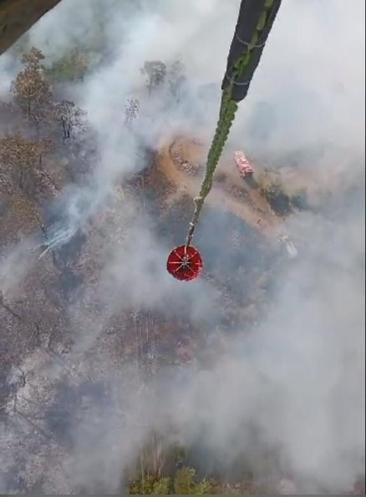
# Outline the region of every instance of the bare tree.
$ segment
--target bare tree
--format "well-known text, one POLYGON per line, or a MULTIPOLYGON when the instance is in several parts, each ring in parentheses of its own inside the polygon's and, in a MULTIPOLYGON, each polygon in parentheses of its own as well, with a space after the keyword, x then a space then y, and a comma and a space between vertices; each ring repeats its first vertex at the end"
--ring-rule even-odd
POLYGON ((146 61, 142 69, 141 70, 142 74, 146 75, 147 80, 146 82, 149 94, 155 89, 164 83, 167 71, 166 65, 160 61, 146 61))
POLYGON ((81 131, 85 129, 85 120, 86 112, 79 108, 71 101, 64 100, 55 106, 55 117, 57 122, 61 125, 63 137, 64 141, 71 138, 72 132, 77 130, 81 131))
POLYGON ((128 99, 125 106, 125 126, 130 127, 133 121, 137 118, 140 108, 140 104, 138 99, 128 99))
POLYGON ((29 52, 23 55, 22 61, 25 66, 23 70, 19 72, 12 84, 12 91, 15 102, 19 107, 27 120, 34 124, 38 134, 41 123, 49 117, 52 106, 52 94, 50 85, 45 76, 43 67, 40 62, 45 58, 41 51, 33 47, 29 52))

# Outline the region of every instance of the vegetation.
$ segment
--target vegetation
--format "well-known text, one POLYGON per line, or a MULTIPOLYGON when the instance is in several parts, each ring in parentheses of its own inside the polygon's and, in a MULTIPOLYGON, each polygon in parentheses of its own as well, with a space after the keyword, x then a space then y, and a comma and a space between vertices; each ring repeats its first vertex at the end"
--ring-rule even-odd
MULTIPOLYGON (((68 168, 60 166, 60 156, 68 164, 74 161, 78 170, 87 162, 91 147, 79 137, 87 127, 86 113, 71 101, 64 99, 62 94, 57 94, 58 84, 53 91, 51 81, 74 81, 82 78, 88 66, 88 62, 81 52, 74 50, 47 70, 43 67, 44 55, 38 49, 33 48, 21 58, 24 66, 16 77, 12 87, 14 118, 17 127, 0 136, 0 181, 3 174, 10 176, 17 189, 9 203, 30 211, 30 197, 40 181, 40 173, 46 173, 47 159, 51 157, 49 169, 52 175, 56 175, 58 170, 68 168)), ((153 435, 146 446, 139 450, 137 465, 139 469, 129 472, 129 490, 130 494, 159 495, 177 494, 188 495, 203 495, 215 493, 235 493, 238 487, 229 487, 192 467, 192 463, 182 448, 163 448, 158 437, 153 435)), ((149 94, 162 87, 168 90, 173 100, 178 103, 185 80, 183 63, 176 61, 169 65, 159 61, 146 61, 142 70, 146 78, 147 93, 149 94)), ((126 103, 124 111, 124 122, 127 127, 132 126, 141 111, 140 101, 136 98, 129 98, 126 103)), ((263 184, 263 191, 270 199, 281 192, 281 185, 276 183, 269 185, 263 184)), ((185 215, 191 211, 191 197, 183 198, 183 202, 187 202, 188 209, 179 207, 177 215, 185 215)), ((176 356, 168 357, 166 353, 164 359, 172 363, 176 360, 176 356)), ((41 230, 47 235, 45 226, 40 215, 41 230)), ((146 376, 152 376, 148 364, 145 368, 147 372, 146 376)), ((160 195, 156 188, 151 188, 153 195, 160 195)), ((147 356, 145 350, 140 350, 141 357, 147 356)), ((173 223, 165 223, 171 232, 173 223)), ((169 214, 174 214, 173 209, 169 209, 169 214)), ((158 188, 162 188, 160 177, 158 188)))
POLYGON ((38 133, 40 127, 48 118, 52 110, 52 95, 50 83, 45 76, 44 69, 40 62, 45 58, 42 52, 33 47, 29 52, 23 55, 22 60, 25 67, 18 74, 12 85, 12 91, 15 103, 21 110, 24 116, 29 122, 35 126, 38 133))
POLYGON ((164 83, 166 77, 167 71, 166 64, 160 61, 146 61, 141 71, 146 77, 146 84, 149 94, 150 94, 164 83))
POLYGON ((302 189, 298 191, 291 197, 291 202, 294 207, 299 210, 305 210, 309 209, 308 199, 306 190, 302 189))
POLYGON ((129 494, 142 494, 147 495, 151 494, 162 495, 167 495, 171 493, 171 480, 169 477, 165 477, 157 479, 152 476, 147 475, 146 477, 139 480, 135 480, 129 483, 129 494))
POLYGON ((55 105, 54 110, 55 119, 59 124, 62 131, 62 135, 64 140, 71 138, 72 133, 76 130, 81 130, 85 129, 85 119, 86 113, 79 108, 71 101, 64 100, 55 105))
POLYGON ((192 468, 187 467, 183 467, 177 471, 174 481, 174 490, 176 494, 195 495, 201 495, 205 494, 210 493, 211 489, 211 484, 205 479, 197 482, 196 475, 196 470, 192 468))
POLYGON ((177 102, 179 102, 181 97, 181 91, 186 81, 186 78, 184 74, 185 70, 184 66, 180 60, 176 60, 169 66, 168 71, 167 77, 168 81, 169 89, 173 98, 177 102))
POLYGON ((233 483, 220 482, 214 479, 199 478, 195 469, 189 466, 183 466, 175 471, 171 476, 162 476, 158 477, 147 474, 140 478, 130 481, 128 487, 128 491, 130 495, 213 495, 221 494, 230 495, 271 495, 270 489, 264 485, 256 485, 252 478, 248 477, 239 482, 233 483))
POLYGON ((305 190, 300 190, 290 194, 286 189, 281 180, 280 176, 271 171, 267 171, 256 179, 256 186, 258 186, 261 193, 266 199, 275 213, 281 216, 287 216, 295 209, 301 210, 308 209, 307 195, 305 190))
POLYGON ((171 494, 194 495, 201 495, 213 493, 213 487, 212 483, 205 479, 199 480, 196 476, 196 470, 193 468, 187 467, 183 467, 178 469, 173 477, 156 477, 149 475, 138 480, 132 481, 129 486, 129 494, 155 494, 166 495, 171 494))
POLYGON ((69 100, 58 101, 52 90, 50 80, 47 72, 42 64, 45 58, 41 51, 33 47, 21 57, 23 67, 16 76, 11 86, 12 102, 5 104, 0 103, 8 123, 8 129, 0 138, 0 186, 5 191, 10 192, 9 184, 15 185, 21 191, 29 195, 40 189, 49 188, 54 191, 55 183, 51 176, 57 171, 46 172, 43 160, 45 156, 53 157, 53 162, 60 154, 57 145, 60 135, 64 143, 71 138, 78 137, 79 145, 71 147, 69 152, 65 149, 62 154, 68 163, 70 161, 66 158, 69 153, 80 166, 85 162, 86 153, 85 144, 81 137, 87 128, 86 113, 69 100), (81 150, 82 154, 78 155, 81 150))
POLYGON ((17 134, 0 137, 0 162, 3 166, 3 171, 8 170, 19 188, 25 192, 29 193, 32 189, 35 179, 35 171, 37 167, 41 167, 43 154, 50 150, 50 144, 47 140, 36 141, 30 140, 26 138, 19 133, 15 133, 17 134))
POLYGON ((57 82, 78 81, 83 79, 89 67, 89 61, 87 55, 77 48, 75 48, 55 62, 48 68, 45 71, 48 77, 53 81, 57 82))
POLYGON ((280 183, 276 182, 268 185, 260 190, 269 203, 274 212, 279 215, 285 216, 291 213, 291 208, 290 197, 283 191, 280 183))

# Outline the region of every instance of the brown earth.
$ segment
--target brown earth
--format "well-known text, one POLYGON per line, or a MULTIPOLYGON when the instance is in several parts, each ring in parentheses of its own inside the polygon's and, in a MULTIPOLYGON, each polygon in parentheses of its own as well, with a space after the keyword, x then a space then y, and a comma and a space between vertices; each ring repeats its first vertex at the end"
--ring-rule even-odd
MULTIPOLYGON (((232 161, 230 165, 224 158, 219 165, 215 176, 216 182, 206 200, 208 205, 230 212, 258 231, 267 238, 273 240, 279 237, 283 232, 281 219, 275 215, 266 199, 262 196, 258 190, 248 185, 239 175, 232 161)), ((198 195, 204 171, 202 166, 207 148, 203 142, 182 137, 176 137, 171 144, 161 144, 157 162, 157 168, 176 189, 166 199, 166 206, 170 207, 184 195, 189 195, 192 199, 198 195)))

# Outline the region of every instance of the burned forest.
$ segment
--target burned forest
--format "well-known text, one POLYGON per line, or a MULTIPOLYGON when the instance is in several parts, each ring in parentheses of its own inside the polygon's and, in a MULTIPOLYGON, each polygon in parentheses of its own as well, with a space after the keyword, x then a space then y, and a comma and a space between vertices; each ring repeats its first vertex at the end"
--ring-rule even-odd
POLYGON ((257 71, 223 149, 192 240, 204 262, 192 281, 179 281, 169 274, 168 256, 173 248, 184 245, 209 160, 218 150, 209 152, 219 111, 222 77, 238 12, 238 1, 172 2, 85 0, 62 0, 15 43, 0 56, 0 493, 25 494, 205 495, 358 494, 364 492, 364 134, 364 76, 360 67, 362 1, 357 0, 352 14, 343 1, 283 3, 257 71), (286 41, 301 17, 314 39, 295 34, 292 45, 286 41), (343 35, 331 53, 323 40, 333 39, 342 25, 343 35), (339 76, 342 56, 347 73, 339 76))

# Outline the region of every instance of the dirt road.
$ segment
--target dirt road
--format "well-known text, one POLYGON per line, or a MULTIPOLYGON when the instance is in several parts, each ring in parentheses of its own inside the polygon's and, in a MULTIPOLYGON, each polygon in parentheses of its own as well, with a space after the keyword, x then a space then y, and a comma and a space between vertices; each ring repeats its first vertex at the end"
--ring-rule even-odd
MULTIPOLYGON (((257 190, 249 187, 238 174, 233 162, 229 164, 225 161, 219 165, 216 177, 221 177, 221 181, 214 184, 210 193, 206 200, 207 204, 231 213, 240 218, 246 223, 270 239, 275 241, 283 232, 281 219, 273 213, 268 203, 257 190)), ((177 137, 172 143, 162 145, 158 159, 158 170, 165 175, 169 182, 175 185, 176 191, 170 195, 167 201, 169 206, 185 194, 193 198, 198 195, 200 185, 204 172, 200 164, 204 164, 206 150, 203 144, 197 141, 181 137, 177 137)))

